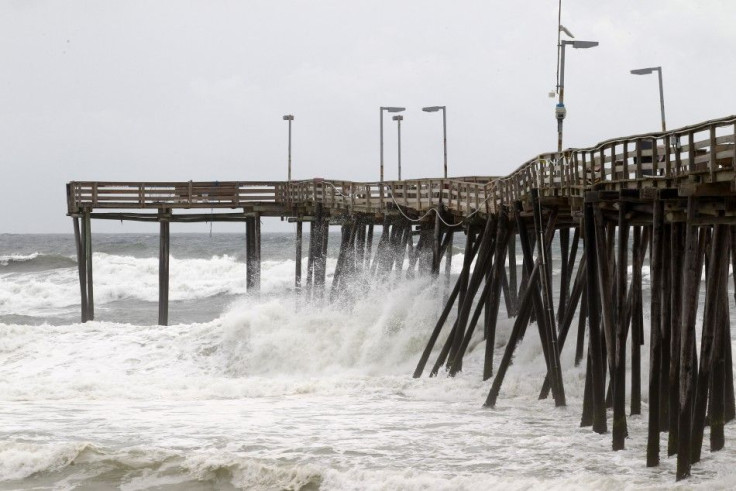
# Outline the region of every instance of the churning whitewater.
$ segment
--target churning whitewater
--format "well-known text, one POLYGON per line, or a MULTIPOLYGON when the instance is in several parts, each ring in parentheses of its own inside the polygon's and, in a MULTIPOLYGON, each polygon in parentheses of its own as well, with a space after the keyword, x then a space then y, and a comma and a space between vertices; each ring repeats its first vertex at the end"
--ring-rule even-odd
MULTIPOLYGON (((546 371, 538 337, 528 334, 518 349, 495 409, 481 407, 491 383, 482 381, 482 332, 473 340, 462 372, 456 377, 410 377, 440 311, 444 290, 428 278, 376 283, 360 277, 337 301, 308 305, 294 293, 294 244, 291 234, 263 234, 262 292, 257 296, 246 292, 243 234, 172 235, 170 327, 155 326, 158 280, 156 235, 95 235, 94 260, 96 321, 79 324, 79 288, 72 236, 60 235, 0 236, 0 489, 268 489, 524 489, 532 487, 571 489, 671 488, 675 458, 664 458, 659 468, 645 468, 647 398, 642 415, 630 417, 626 451, 610 452, 610 434, 600 435, 579 426, 584 382, 584 367, 575 367, 572 343, 561 353, 568 407, 556 409, 552 400, 536 400, 546 371)), ((726 425, 726 450, 712 454, 706 452, 684 487, 723 488, 736 487, 734 427, 726 425)), ((498 363, 511 326, 502 304, 495 355, 498 363)), ((457 249, 452 265, 458 274, 463 258, 457 249)), ((328 286, 336 255, 333 248, 328 263, 328 286)))

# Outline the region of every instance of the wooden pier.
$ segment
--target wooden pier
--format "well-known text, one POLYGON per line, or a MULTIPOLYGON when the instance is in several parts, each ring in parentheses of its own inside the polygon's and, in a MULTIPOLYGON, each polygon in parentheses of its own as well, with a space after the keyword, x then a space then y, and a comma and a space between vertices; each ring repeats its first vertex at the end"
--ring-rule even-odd
POLYGON ((650 308, 647 466, 658 466, 662 447, 677 458, 677 480, 689 475, 692 464, 700 461, 705 425, 710 426, 710 450, 724 448, 724 424, 736 416, 731 352, 728 266, 736 263, 736 115, 670 131, 607 140, 592 147, 536 156, 507 176, 409 180, 366 183, 317 179, 286 182, 71 182, 67 184, 68 215, 73 218, 78 257, 83 322, 94 319, 91 219, 134 220, 160 222, 159 324, 168 323, 168 268, 170 223, 238 220, 246 223, 247 288, 259 289, 261 253, 260 217, 281 217, 297 222, 295 289, 311 299, 333 300, 356 274, 411 276, 425 274, 439 276, 443 259, 449 276, 450 251, 464 233, 465 262, 435 326, 428 326, 428 341, 413 376, 422 376, 440 338, 445 340, 428 374, 437 375, 444 366, 450 377, 462 370, 463 359, 483 313, 485 348, 484 380, 492 380, 485 406, 493 407, 502 393, 502 383, 529 325, 536 325, 548 372, 540 384, 540 399, 551 394, 556 406, 566 405, 560 353, 568 339, 575 343, 575 363, 587 364, 581 425, 606 434, 610 424, 613 450, 624 449, 627 436, 627 356, 630 360, 630 414, 642 413, 641 351, 645 345, 644 310, 650 308), (497 320, 501 298, 515 321, 500 363, 493 362, 497 320), (341 226, 340 251, 331 286, 326 284, 326 255, 330 225, 341 226), (310 223, 307 274, 302 286, 302 222, 310 223), (556 237, 559 245, 560 284, 553 284, 551 246, 556 237), (648 259, 651 289, 647 306, 642 285, 642 269, 648 259), (700 288, 706 294, 701 329, 696 330, 700 288), (524 259, 518 276, 515 245, 519 244, 524 259), (374 248, 375 225, 383 226, 374 248), (700 349, 696 349, 696 332, 701 332, 700 349))

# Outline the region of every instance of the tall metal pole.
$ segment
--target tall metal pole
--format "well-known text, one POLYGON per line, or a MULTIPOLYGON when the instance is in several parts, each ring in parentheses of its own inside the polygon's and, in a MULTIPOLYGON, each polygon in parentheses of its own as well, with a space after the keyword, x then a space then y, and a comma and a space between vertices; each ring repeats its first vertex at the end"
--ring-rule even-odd
POLYGON ((398 180, 401 180, 401 121, 403 120, 403 116, 399 115, 395 115, 392 119, 397 121, 398 135, 398 180))
POLYGON ((383 183, 384 179, 384 155, 383 132, 383 113, 384 109, 382 106, 379 111, 380 115, 380 182, 383 183))
POLYGON ((292 148, 291 144, 292 126, 292 122, 293 118, 288 120, 288 180, 290 183, 292 174, 291 169, 291 165, 292 161, 291 152, 292 148))
POLYGON ((446 179, 448 175, 447 168, 448 170, 447 163, 447 143, 446 120, 446 107, 444 106, 442 107, 443 115, 443 137, 444 159, 444 178, 446 179))
POLYGON ((288 123, 288 181, 290 184, 292 174, 291 170, 292 156, 292 147, 291 143, 292 129, 292 121, 294 120, 294 116, 290 114, 282 116, 284 121, 285 119, 288 123))
POLYGON ((596 47, 599 43, 596 41, 579 41, 581 40, 571 41, 565 40, 560 43, 560 72, 558 89, 559 87, 559 99, 555 111, 555 115, 558 122, 558 153, 562 153, 563 143, 563 121, 566 115, 566 109, 564 105, 564 80, 565 58, 565 49, 566 45, 570 45, 574 48, 579 49, 586 49, 596 47))
POLYGON ((397 117, 398 139, 398 179, 400 182, 401 178, 401 122, 402 118, 401 117, 397 117))
POLYGON ((658 70, 659 88, 660 97, 661 115, 662 131, 665 132, 666 130, 665 107, 664 105, 663 88, 663 81, 662 70, 660 66, 658 70))
POLYGON ((560 46, 561 51, 560 56, 560 69, 559 88, 558 95, 559 93, 558 103, 556 109, 556 116, 558 123, 558 142, 557 149, 558 153, 562 153, 563 143, 563 122, 566 114, 566 110, 564 106, 564 80, 565 58, 565 42, 562 42, 560 46))

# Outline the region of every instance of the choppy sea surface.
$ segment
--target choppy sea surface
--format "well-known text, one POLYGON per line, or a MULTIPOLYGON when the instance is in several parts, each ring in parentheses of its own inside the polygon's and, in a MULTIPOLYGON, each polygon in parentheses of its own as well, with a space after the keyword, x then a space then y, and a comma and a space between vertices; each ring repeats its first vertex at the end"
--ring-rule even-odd
MULTIPOLYGON (((247 293, 243 234, 172 234, 169 327, 157 326, 158 238, 156 234, 94 234, 95 320, 81 325, 76 257, 72 235, 0 235, 0 489, 121 489, 125 490, 286 489, 661 489, 675 487, 717 489, 736 488, 736 424, 726 425, 726 450, 711 454, 706 448, 689 481, 674 483, 675 459, 663 456, 659 468, 645 467, 647 397, 645 389, 642 415, 630 417, 626 451, 611 452, 611 434, 599 435, 579 426, 584 382, 584 367, 574 367, 572 341, 561 354, 568 407, 556 409, 552 400, 536 400, 546 370, 538 338, 528 334, 519 347, 495 409, 481 407, 491 383, 482 381, 483 342, 476 337, 459 376, 413 379, 411 375, 439 313, 443 291, 428 278, 372 281, 360 278, 357 289, 334 302, 306 304, 294 294, 294 235, 263 234, 262 293, 247 293)), ((501 304, 495 361, 499 362, 512 323, 501 304)), ((336 260, 337 235, 332 235, 327 281, 328 289, 336 260)), ((647 388, 648 344, 643 348, 643 388, 647 388)), ((457 275, 463 258, 458 247, 452 262, 457 275)))

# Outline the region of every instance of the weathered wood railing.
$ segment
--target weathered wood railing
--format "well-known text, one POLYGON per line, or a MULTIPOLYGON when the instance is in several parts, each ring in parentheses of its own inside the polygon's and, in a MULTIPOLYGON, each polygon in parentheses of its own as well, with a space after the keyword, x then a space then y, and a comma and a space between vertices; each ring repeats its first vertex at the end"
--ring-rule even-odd
POLYGON ((316 179, 287 182, 281 181, 145 182, 72 182, 68 184, 68 212, 72 214, 84 209, 145 209, 238 208, 259 203, 279 205, 287 212, 297 206, 320 203, 330 208, 380 213, 395 205, 420 213, 435 207, 441 202, 447 208, 464 216, 478 210, 491 213, 501 205, 528 199, 532 188, 538 188, 541 197, 582 198, 586 189, 615 189, 674 186, 685 178, 698 183, 733 181, 736 155, 736 115, 666 132, 632 136, 604 141, 590 148, 568 149, 561 153, 542 154, 526 162, 506 177, 475 176, 445 179, 425 179, 379 182, 359 182, 316 179))

